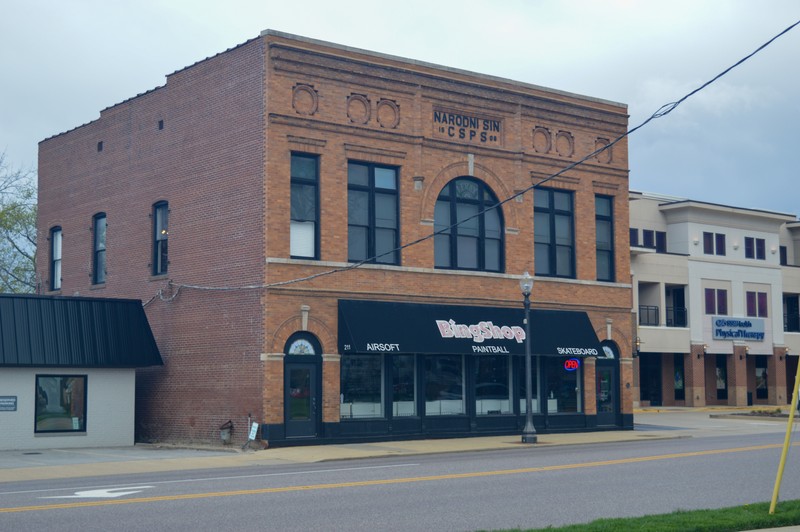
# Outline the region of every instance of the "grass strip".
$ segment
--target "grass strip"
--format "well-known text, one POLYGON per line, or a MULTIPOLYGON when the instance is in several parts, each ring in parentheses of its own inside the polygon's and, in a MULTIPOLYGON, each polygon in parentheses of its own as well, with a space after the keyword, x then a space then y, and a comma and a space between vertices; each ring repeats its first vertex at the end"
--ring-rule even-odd
MULTIPOLYGON (((800 525, 800 500, 782 501, 777 505, 775 514, 769 515, 769 502, 750 504, 722 509, 686 511, 680 510, 670 514, 654 515, 630 518, 609 518, 596 520, 586 524, 530 529, 525 529, 525 532, 557 531, 562 532, 617 532, 623 530, 627 532, 654 532, 730 532, 800 525)), ((524 529, 513 529, 520 532, 524 529)))

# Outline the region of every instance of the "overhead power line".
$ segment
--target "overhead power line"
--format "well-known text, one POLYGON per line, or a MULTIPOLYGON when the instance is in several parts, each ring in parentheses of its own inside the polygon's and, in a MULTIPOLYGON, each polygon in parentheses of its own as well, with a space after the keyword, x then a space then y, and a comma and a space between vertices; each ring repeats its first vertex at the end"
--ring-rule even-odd
POLYGON ((654 120, 670 114, 682 103, 720 79, 747 61, 800 24, 798 20, 745 56, 712 78, 675 101, 663 105, 645 120, 616 138, 604 146, 593 151, 587 155, 556 172, 469 217, 427 235, 375 256, 341 267, 298 278, 270 283, 256 285, 234 286, 207 286, 179 283, 170 280, 167 285, 175 291, 170 297, 164 297, 162 288, 149 300, 143 305, 146 306, 157 298, 163 301, 172 301, 183 288, 188 289, 210 291, 234 291, 272 288, 309 281, 322 277, 356 269, 366 264, 373 264, 376 259, 405 249, 423 242, 440 234, 446 233, 459 225, 482 215, 490 210, 495 209, 560 176, 602 153, 654 120))

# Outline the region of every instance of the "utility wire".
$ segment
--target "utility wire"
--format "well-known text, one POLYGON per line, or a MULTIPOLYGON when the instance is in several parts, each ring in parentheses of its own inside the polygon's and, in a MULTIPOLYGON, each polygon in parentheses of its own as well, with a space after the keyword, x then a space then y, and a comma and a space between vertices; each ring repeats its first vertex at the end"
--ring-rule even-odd
POLYGON ((438 235, 448 233, 454 228, 468 221, 483 215, 490 210, 495 209, 556 178, 584 163, 588 160, 611 148, 622 140, 656 119, 661 118, 669 114, 685 101, 726 75, 731 71, 744 63, 800 24, 798 20, 747 55, 712 78, 677 100, 663 105, 644 121, 616 138, 606 145, 593 151, 579 160, 572 163, 558 171, 499 202, 455 223, 434 232, 430 234, 375 256, 341 267, 303 277, 288 280, 256 285, 236 286, 207 286, 179 283, 175 283, 171 280, 166 284, 170 287, 175 287, 175 292, 169 297, 164 297, 162 289, 142 306, 146 306, 157 298, 163 301, 170 301, 176 298, 182 288, 209 291, 234 291, 272 288, 309 281, 322 277, 355 269, 367 264, 372 264, 376 259, 405 249, 423 242, 438 235))

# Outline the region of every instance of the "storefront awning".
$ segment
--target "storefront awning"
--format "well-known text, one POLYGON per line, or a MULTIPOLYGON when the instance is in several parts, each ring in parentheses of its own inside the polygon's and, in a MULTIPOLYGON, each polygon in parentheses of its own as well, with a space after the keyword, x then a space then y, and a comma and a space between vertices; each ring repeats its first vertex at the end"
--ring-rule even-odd
MULTIPOLYGON (((348 300, 339 300, 338 325, 339 353, 475 354, 525 354, 524 310, 496 307, 455 306, 348 300)), ((531 309, 531 350, 533 355, 548 356, 602 356, 602 349, 588 317, 584 312, 531 309)))

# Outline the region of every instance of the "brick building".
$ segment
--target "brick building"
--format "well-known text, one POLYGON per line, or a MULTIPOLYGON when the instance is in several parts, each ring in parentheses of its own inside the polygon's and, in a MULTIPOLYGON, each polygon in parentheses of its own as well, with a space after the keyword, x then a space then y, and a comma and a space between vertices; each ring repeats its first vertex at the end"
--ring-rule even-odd
POLYGON ((41 142, 39 161, 39 275, 46 294, 143 299, 165 366, 138 371, 136 403, 138 439, 219 441, 219 426, 232 420, 234 440, 243 441, 251 421, 260 423, 260 437, 273 443, 517 433, 525 422, 523 300, 518 281, 525 270, 535 274, 532 293, 533 409, 536 428, 545 431, 632 427, 632 323, 628 218, 627 143, 623 141, 534 190, 530 187, 624 134, 628 122, 624 105, 517 82, 269 31, 257 38, 167 76, 167 84, 101 111, 99 119, 41 142))

